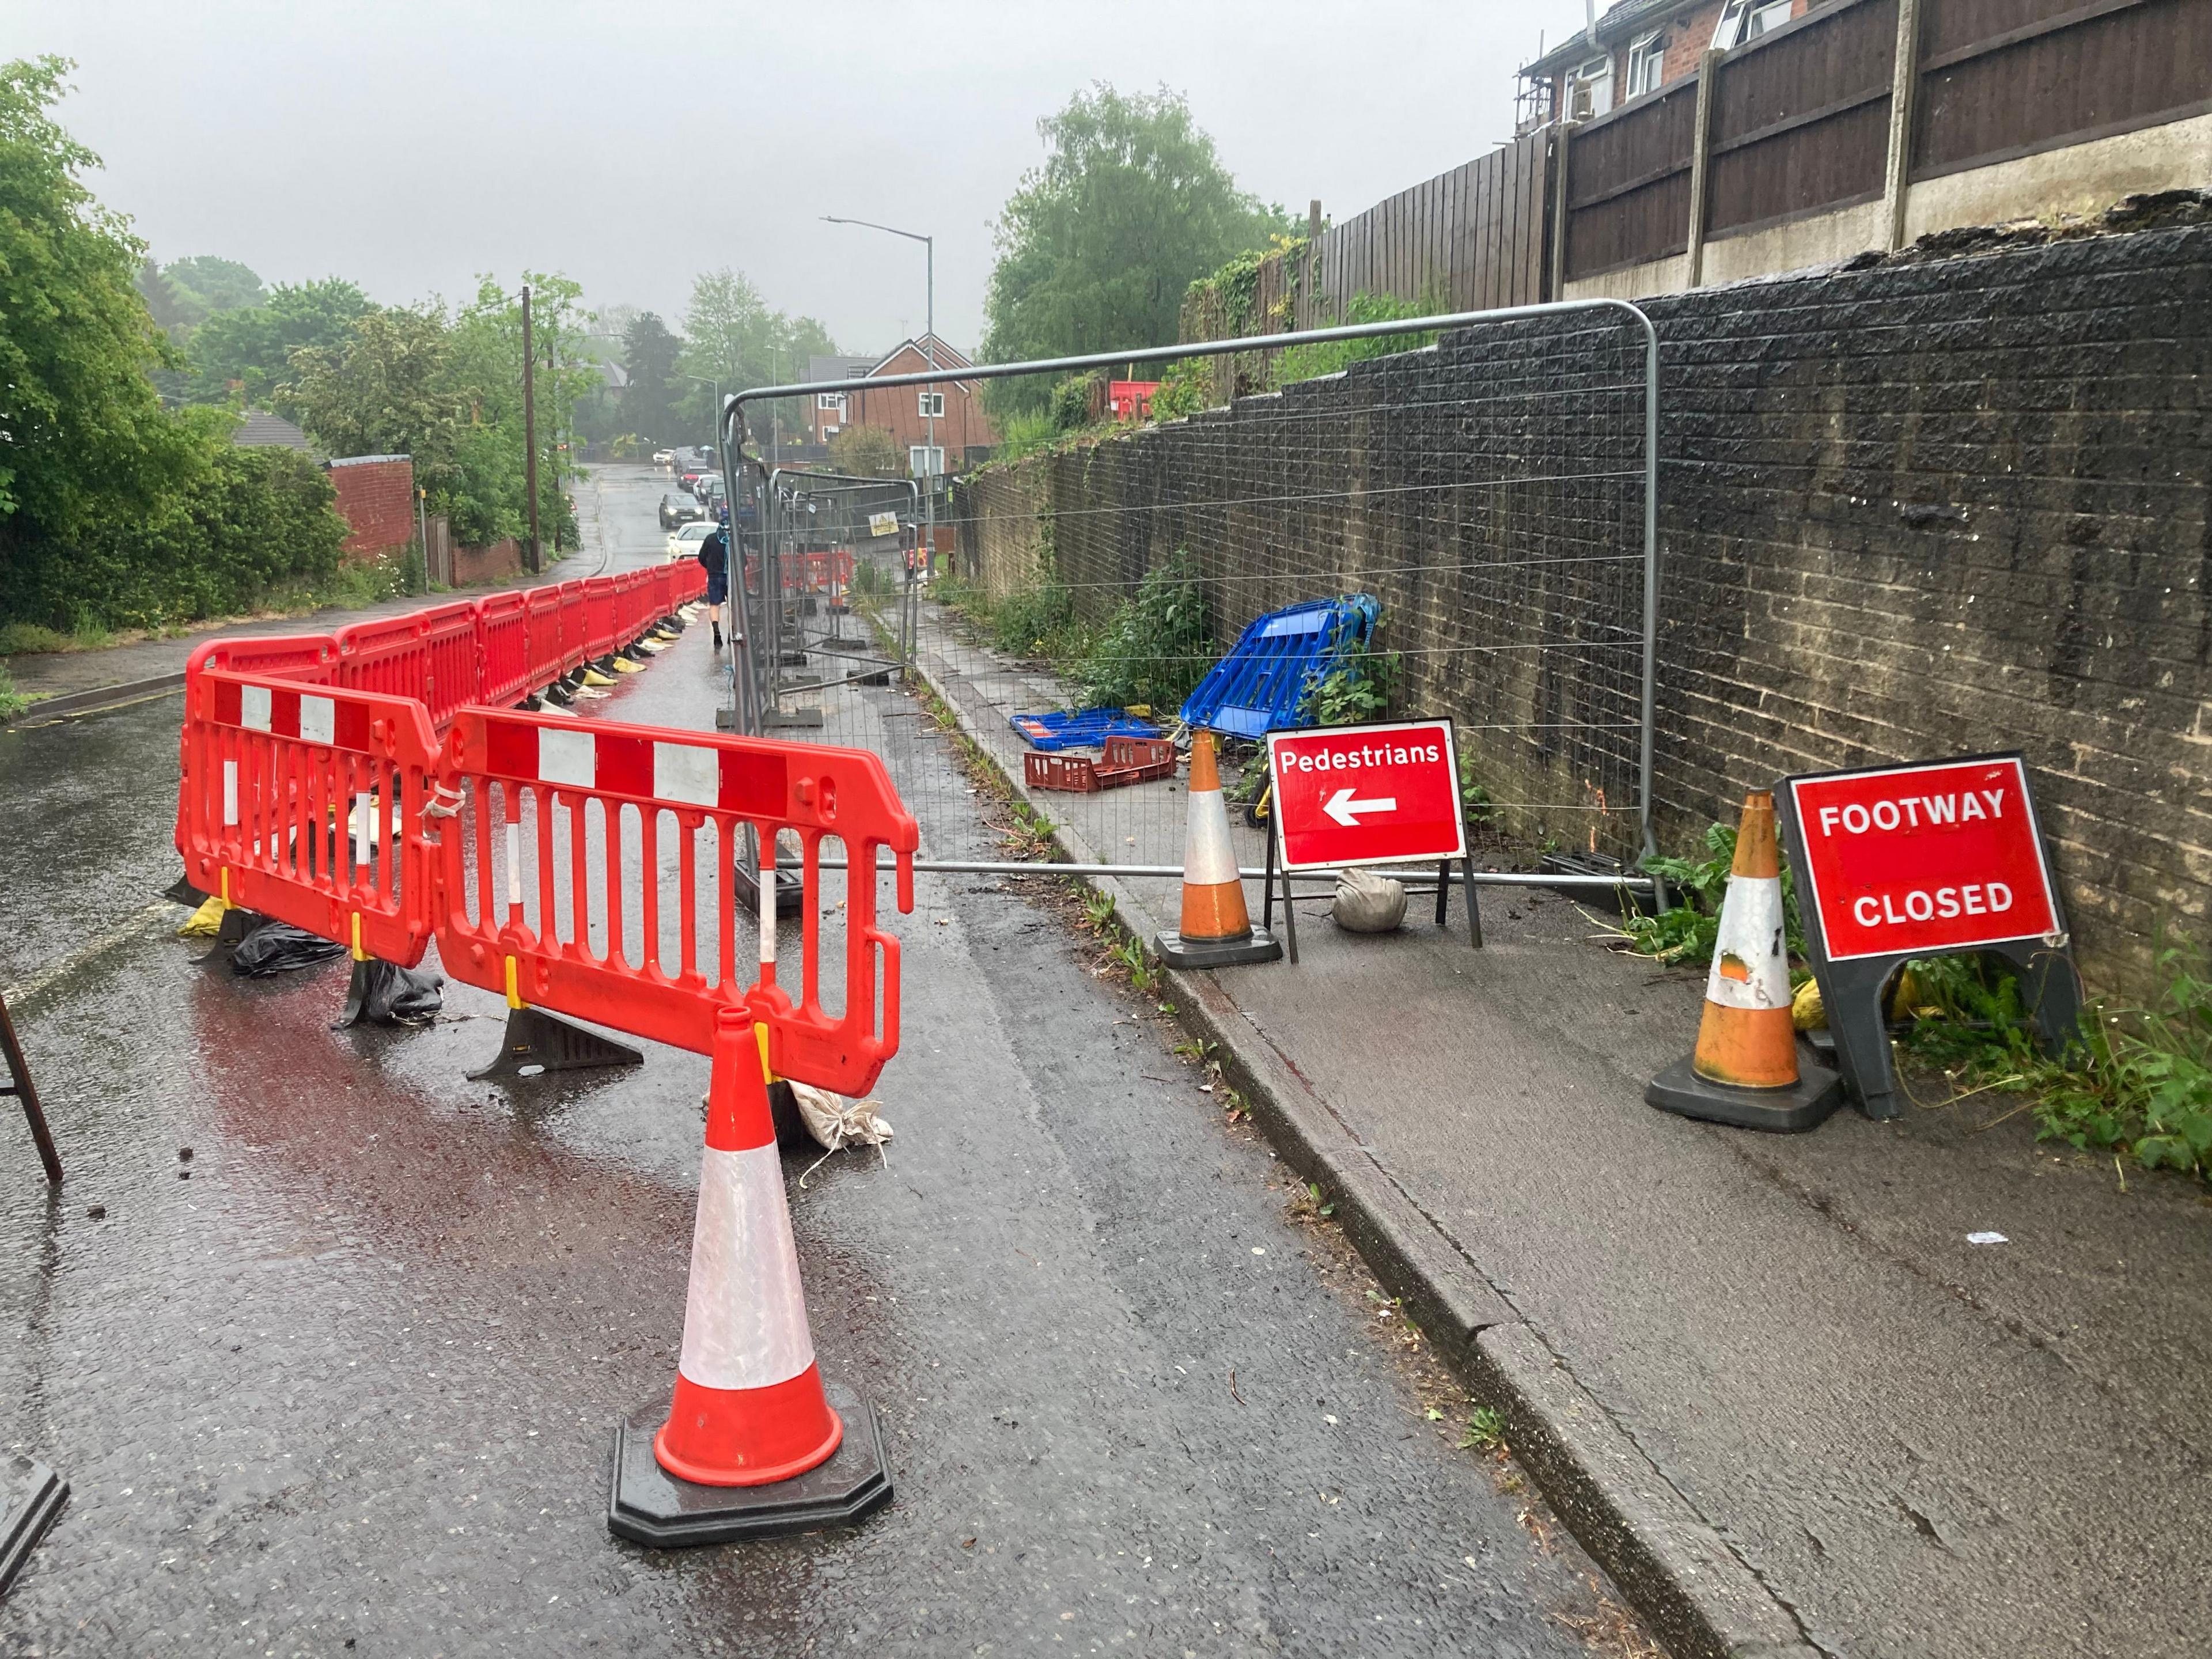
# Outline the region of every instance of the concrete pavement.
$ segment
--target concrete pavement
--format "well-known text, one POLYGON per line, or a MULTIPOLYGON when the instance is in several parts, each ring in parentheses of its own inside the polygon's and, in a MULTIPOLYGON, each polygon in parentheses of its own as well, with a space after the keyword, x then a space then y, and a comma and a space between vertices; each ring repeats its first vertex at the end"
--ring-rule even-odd
MULTIPOLYGON (((1887 1126, 1845 1111, 1813 1135, 1775 1138, 1694 1124, 1644 1107, 1643 1085, 1694 1040, 1702 980, 1597 948, 1597 923, 1556 896, 1486 896, 1486 950, 1427 924, 1419 902, 1404 933, 1380 939, 1342 933, 1302 901, 1304 962, 1176 978, 1176 999, 1231 1052, 1285 1153, 1344 1183, 1347 1206, 1370 1217, 1362 1245, 1393 1284, 1468 1325, 1462 1363, 1513 1413, 1551 1492, 1673 1640, 1709 1651, 1788 1638, 1838 1655, 2200 1655, 2212 1624, 2212 1507, 2203 1496, 2212 1406, 2212 1311, 2203 1294, 2212 1205, 2198 1188, 2042 1146, 2003 1099, 1942 1104, 1936 1079, 1927 1108, 1887 1126)), ((1018 781, 1023 746, 1005 716, 1050 703, 1039 676, 952 640, 955 624, 930 606, 923 659, 978 743, 1018 781)), ((1075 858, 1177 863, 1180 820, 1121 791, 1103 797, 1032 793, 1075 858)), ((1174 883, 1108 880, 1133 932, 1173 923, 1174 883)))

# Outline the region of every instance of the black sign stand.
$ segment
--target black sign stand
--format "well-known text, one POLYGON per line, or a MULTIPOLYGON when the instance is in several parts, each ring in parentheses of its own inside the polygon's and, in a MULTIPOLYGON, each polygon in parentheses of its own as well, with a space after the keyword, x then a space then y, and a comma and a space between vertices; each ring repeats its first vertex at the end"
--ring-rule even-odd
MULTIPOLYGON (((2075 1040, 2081 1009, 2079 977, 2072 958, 2063 910, 2054 880, 2050 885, 2055 934, 1949 950, 1922 950, 1831 962, 1817 906, 1808 902, 1803 909, 1807 953, 1836 1043, 1838 1068, 1865 1115, 1879 1121, 1903 1115, 1884 1003, 1884 992, 1898 969, 1909 961, 1941 955, 1989 953, 2002 956, 2015 965, 2026 1004, 2045 1052, 2057 1053, 2075 1040)), ((1796 817, 1793 776, 1774 786, 1784 846, 1793 870, 1809 869, 1802 828, 1796 817)), ((2016 758, 2004 755, 1960 757, 1963 761, 2016 758)))

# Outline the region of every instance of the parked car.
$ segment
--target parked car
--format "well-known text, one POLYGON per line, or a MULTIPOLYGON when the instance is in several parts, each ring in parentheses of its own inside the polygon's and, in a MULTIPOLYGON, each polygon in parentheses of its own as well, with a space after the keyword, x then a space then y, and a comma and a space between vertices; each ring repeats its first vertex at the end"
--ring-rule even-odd
POLYGON ((701 520, 705 515, 705 508, 694 499, 678 492, 665 492, 661 499, 659 510, 659 526, 665 531, 672 531, 683 525, 701 520))
POLYGON ((678 562, 696 556, 701 544, 716 526, 706 520, 697 520, 678 527, 665 539, 666 553, 670 562, 678 562))

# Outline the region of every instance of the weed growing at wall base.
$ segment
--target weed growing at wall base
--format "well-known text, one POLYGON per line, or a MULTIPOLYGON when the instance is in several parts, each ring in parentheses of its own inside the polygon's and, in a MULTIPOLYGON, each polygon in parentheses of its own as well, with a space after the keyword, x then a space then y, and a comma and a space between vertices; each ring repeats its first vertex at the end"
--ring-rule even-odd
POLYGON ((1908 1052, 1942 1066, 1950 1077, 1973 1088, 2027 1096, 2042 1138, 2212 1180, 2212 974, 2201 949, 2162 945, 2156 958, 2162 980, 2161 994, 2148 1006, 2094 1009, 2084 1014, 2078 1042, 2057 1057, 2045 1056, 2033 1046, 2016 978, 1984 958, 1952 956, 1911 964, 1924 1001, 1904 1043, 1908 1052))

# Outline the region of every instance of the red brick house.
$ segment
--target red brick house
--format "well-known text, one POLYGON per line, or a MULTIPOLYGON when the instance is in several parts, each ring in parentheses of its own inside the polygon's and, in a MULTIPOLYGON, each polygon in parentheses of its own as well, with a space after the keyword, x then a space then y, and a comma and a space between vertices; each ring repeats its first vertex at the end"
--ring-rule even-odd
POLYGON ((323 463, 337 493, 336 509, 349 528, 343 547, 343 556, 353 562, 371 562, 400 552, 414 542, 417 532, 416 497, 411 458, 403 455, 376 455, 331 459, 323 463))
POLYGON ((879 360, 813 358, 810 362, 810 379, 836 379, 839 366, 853 384, 847 392, 818 394, 809 414, 814 441, 826 442, 847 426, 870 426, 886 430, 908 458, 909 471, 915 477, 957 471, 986 458, 999 439, 981 404, 980 383, 950 377, 936 386, 870 387, 868 380, 879 377, 972 367, 972 359, 936 337, 906 341, 879 360), (937 454, 933 466, 927 453, 933 414, 937 454))
POLYGON ((1595 43, 1586 30, 1578 32, 1522 68, 1518 130, 1526 132, 1557 118, 1588 120, 1690 74, 1708 50, 1727 50, 1743 44, 1810 10, 1820 0, 1620 0, 1597 20, 1595 43))

